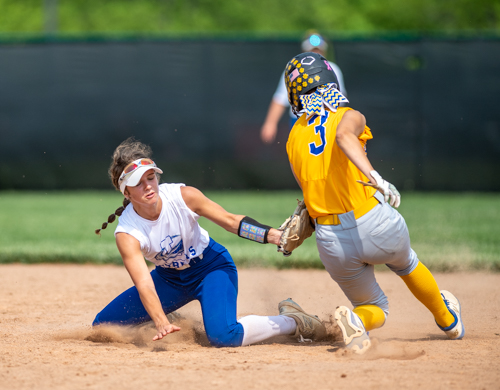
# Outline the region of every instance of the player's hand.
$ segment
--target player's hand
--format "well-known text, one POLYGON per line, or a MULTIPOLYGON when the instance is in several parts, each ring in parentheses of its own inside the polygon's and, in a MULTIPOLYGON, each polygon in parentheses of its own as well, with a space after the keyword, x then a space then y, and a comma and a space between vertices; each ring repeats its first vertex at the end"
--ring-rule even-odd
POLYGON ((364 181, 357 180, 357 182, 362 184, 365 186, 370 186, 375 188, 384 195, 385 202, 389 202, 392 207, 398 208, 401 202, 401 196, 396 187, 392 184, 383 179, 377 172, 373 170, 369 173, 373 178, 377 184, 362 182, 364 181))
POLYGON ((273 143, 275 139, 277 132, 277 125, 273 124, 266 123, 262 126, 261 131, 261 140, 265 143, 273 143))
POLYGON ((169 324, 165 324, 157 325, 157 334, 154 336, 153 341, 159 340, 166 336, 168 334, 181 330, 181 328, 175 325, 168 323, 169 324))

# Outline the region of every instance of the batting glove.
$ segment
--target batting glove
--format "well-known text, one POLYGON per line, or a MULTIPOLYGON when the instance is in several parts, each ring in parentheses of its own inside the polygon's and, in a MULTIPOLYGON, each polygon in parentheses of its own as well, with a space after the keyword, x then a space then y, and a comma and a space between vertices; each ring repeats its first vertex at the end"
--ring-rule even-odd
POLYGON ((401 196, 396 187, 392 184, 383 179, 374 169, 370 174, 376 181, 376 185, 371 183, 367 183, 362 181, 356 181, 366 186, 370 186, 375 188, 384 195, 385 202, 389 202, 392 207, 398 208, 401 202, 401 196))

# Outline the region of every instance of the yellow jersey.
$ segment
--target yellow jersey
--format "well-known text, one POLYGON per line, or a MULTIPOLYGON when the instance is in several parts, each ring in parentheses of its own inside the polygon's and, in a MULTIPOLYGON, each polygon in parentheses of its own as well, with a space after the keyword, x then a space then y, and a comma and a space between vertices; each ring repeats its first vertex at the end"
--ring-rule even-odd
MULTIPOLYGON (((377 192, 373 187, 366 187, 355 181, 360 180, 368 182, 367 178, 347 157, 336 143, 336 135, 337 127, 345 113, 352 108, 339 107, 336 113, 326 110, 326 116, 315 116, 307 121, 306 115, 302 115, 291 130, 287 144, 287 151, 290 163, 297 179, 302 187, 305 203, 312 218, 332 214, 341 214, 354 210, 363 204, 377 192)), ((358 138, 366 153, 366 141, 373 138, 370 130, 366 125, 363 132, 358 138)))

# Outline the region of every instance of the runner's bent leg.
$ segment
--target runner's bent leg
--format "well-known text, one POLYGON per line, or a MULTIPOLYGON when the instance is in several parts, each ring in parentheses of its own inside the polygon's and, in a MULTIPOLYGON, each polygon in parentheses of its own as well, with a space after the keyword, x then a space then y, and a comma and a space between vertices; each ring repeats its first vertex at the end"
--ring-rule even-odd
POLYGON ((455 320, 455 319, 446 306, 441 295, 438 285, 430 271, 420 261, 416 267, 409 275, 402 275, 401 277, 415 297, 431 311, 436 321, 441 327, 445 328, 451 325, 455 320))
POLYGON ((353 231, 334 228, 328 225, 317 225, 316 230, 317 245, 321 260, 332 279, 336 281, 355 309, 353 310, 361 319, 367 331, 380 327, 384 324, 388 311, 388 303, 387 298, 378 284, 375 278, 373 265, 365 263, 360 257, 360 253, 352 236, 353 231))
POLYGON ((412 293, 433 315, 437 323, 442 327, 447 327, 453 323, 455 319, 446 306, 444 302, 437 284, 433 276, 427 268, 419 260, 416 254, 411 247, 408 229, 405 221, 399 212, 385 203, 381 214, 379 226, 385 221, 388 221, 383 229, 377 228, 376 235, 371 234, 366 236, 365 242, 369 241, 372 242, 378 251, 372 250, 379 263, 379 258, 386 258, 385 263, 390 269, 403 279, 409 289, 412 293))

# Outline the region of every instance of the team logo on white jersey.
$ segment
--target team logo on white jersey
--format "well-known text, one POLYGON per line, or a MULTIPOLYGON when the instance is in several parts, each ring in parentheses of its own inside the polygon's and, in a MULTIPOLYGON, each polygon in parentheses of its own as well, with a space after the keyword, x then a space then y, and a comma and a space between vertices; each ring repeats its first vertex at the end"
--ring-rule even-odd
POLYGON ((188 263, 188 259, 184 251, 183 242, 179 235, 172 236, 168 235, 161 241, 160 245, 161 251, 156 254, 154 259, 158 261, 157 265, 167 268, 178 268, 188 263))

